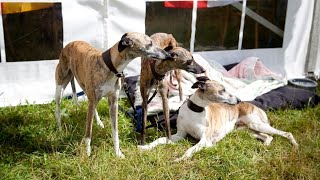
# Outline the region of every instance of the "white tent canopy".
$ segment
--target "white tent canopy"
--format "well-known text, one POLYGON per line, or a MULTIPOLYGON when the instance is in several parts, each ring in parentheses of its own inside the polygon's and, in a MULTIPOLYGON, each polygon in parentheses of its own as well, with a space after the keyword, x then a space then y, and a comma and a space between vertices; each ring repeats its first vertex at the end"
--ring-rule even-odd
MULTIPOLYGON (((79 0, 57 1, 43 0, 40 2, 53 2, 61 3, 63 23, 63 46, 74 40, 82 40, 86 41, 98 49, 105 50, 110 47, 119 40, 125 32, 133 31, 145 33, 146 2, 141 0, 139 1, 117 0, 79 0)), ((305 1, 297 0, 288 0, 285 28, 283 35, 283 44, 282 48, 235 50, 193 52, 199 54, 209 62, 214 60, 223 65, 238 62, 246 57, 253 56, 259 57, 265 65, 275 72, 280 73, 289 78, 300 77, 306 74, 308 48, 313 17, 314 4, 314 0, 305 1)), ((0 43, 1 53, 0 74, 0 107, 4 106, 29 103, 47 103, 54 99, 55 86, 54 75, 58 60, 45 60, 22 62, 5 62, 6 57, 2 17, 0 20, 0 43)), ((134 75, 139 73, 139 65, 140 61, 138 59, 129 64, 126 70, 127 75, 134 75)), ((313 61, 313 70, 317 76, 320 72, 320 62, 313 61)), ((263 25, 271 27, 268 23, 258 17, 258 21, 263 25)), ((1 2, 20 2, 22 1, 4 0, 1 2)), ((245 13, 250 17, 250 9, 246 9, 245 13)), ((31 1, 25 0, 22 2, 39 2, 38 0, 31 1)), ((191 36, 191 42, 190 49, 192 50, 193 42, 191 36)), ((197 30, 193 27, 191 35, 197 30)), ((72 88, 68 87, 66 92, 70 92, 72 88)), ((192 20, 196 21, 195 13, 192 20)), ((227 3, 227 1, 221 1, 220 2, 227 3)))

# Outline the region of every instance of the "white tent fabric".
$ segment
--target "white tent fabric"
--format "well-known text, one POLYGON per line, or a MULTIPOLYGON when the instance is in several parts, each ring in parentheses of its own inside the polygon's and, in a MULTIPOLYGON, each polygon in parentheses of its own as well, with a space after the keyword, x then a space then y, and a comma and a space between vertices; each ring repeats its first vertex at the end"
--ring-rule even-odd
MULTIPOLYGON (((130 31, 145 32, 146 1, 110 0, 70 0, 66 1, 58 0, 41 0, 41 2, 62 2, 63 29, 64 45, 74 40, 82 40, 86 41, 98 49, 105 50, 117 42, 124 33, 130 31)), ((193 52, 208 60, 213 59, 223 65, 238 62, 242 59, 251 56, 259 57, 267 67, 276 72, 284 75, 288 78, 305 76, 306 59, 310 34, 314 4, 314 0, 305 1, 297 0, 289 0, 285 27, 283 48, 265 49, 237 50, 219 51, 193 52)), ((0 107, 4 106, 30 103, 47 103, 53 100, 55 91, 54 72, 58 60, 47 60, 45 61, 21 62, 0 63, 0 107)), ((139 73, 140 69, 140 60, 138 59, 130 63, 125 72, 128 75, 134 75, 139 73)), ((4 0, 1 2, 21 2, 14 0, 4 0)), ((40 2, 37 0, 25 0, 24 2, 40 2)), ((65 93, 70 93, 72 88, 68 87, 65 93)), ((320 67, 316 67, 316 72, 319 72, 320 67)), ((0 44, 2 52, 5 48, 0 44)))

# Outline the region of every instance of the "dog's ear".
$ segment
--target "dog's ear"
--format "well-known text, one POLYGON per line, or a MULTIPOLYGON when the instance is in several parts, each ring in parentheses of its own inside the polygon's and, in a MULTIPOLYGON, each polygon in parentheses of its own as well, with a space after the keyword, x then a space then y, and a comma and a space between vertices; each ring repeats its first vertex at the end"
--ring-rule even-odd
POLYGON ((198 88, 204 91, 205 89, 206 91, 207 86, 205 82, 203 81, 197 81, 197 82, 193 84, 191 88, 193 89, 198 88))
POLYGON ((118 51, 121 52, 126 48, 128 47, 132 47, 133 45, 133 41, 129 38, 127 37, 127 33, 123 35, 118 45, 118 51))
POLYGON ((179 46, 176 40, 173 36, 172 34, 168 34, 170 41, 169 45, 174 47, 178 47, 179 46))
POLYGON ((199 80, 198 82, 194 83, 191 88, 193 89, 198 88, 198 87, 200 83, 199 80))
POLYGON ((173 49, 173 47, 174 46, 170 45, 165 48, 163 49, 167 52, 173 49))
POLYGON ((178 54, 175 52, 169 52, 170 55, 173 60, 177 58, 178 58, 178 54))
POLYGON ((197 80, 196 84, 195 82, 191 88, 198 88, 204 91, 206 90, 207 86, 205 82, 209 80, 211 80, 206 76, 199 76, 201 77, 197 77, 198 82, 197 80))
POLYGON ((206 82, 207 80, 211 80, 206 76, 201 76, 196 78, 198 79, 196 80, 206 82))

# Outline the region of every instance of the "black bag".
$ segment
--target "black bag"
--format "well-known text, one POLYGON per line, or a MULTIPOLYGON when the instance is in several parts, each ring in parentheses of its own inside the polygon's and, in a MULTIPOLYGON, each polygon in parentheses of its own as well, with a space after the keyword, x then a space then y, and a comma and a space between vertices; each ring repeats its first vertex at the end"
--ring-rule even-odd
MULTIPOLYGON (((124 80, 125 84, 124 85, 124 90, 127 96, 131 106, 133 110, 133 112, 125 111, 124 108, 120 107, 120 110, 124 111, 125 113, 131 117, 135 128, 136 133, 137 132, 141 132, 142 128, 143 110, 141 105, 135 106, 134 107, 135 98, 135 94, 136 86, 138 82, 139 74, 138 76, 134 76, 126 77, 124 80)), ((164 130, 165 128, 165 123, 164 114, 162 111, 157 113, 150 115, 147 116, 147 120, 152 124, 146 127, 146 129, 150 128, 155 127, 160 130, 164 130)), ((178 114, 178 110, 176 111, 170 111, 170 124, 171 128, 176 128, 176 121, 178 114)), ((150 99, 148 101, 149 103, 152 99, 156 94, 155 92, 150 99)))

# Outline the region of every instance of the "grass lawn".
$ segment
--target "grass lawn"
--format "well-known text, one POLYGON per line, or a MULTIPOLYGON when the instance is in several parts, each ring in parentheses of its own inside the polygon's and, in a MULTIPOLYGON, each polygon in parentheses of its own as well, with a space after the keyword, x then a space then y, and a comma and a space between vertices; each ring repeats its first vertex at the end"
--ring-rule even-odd
MULTIPOLYGON (((121 148, 127 159, 116 158, 113 148, 108 112, 107 100, 101 100, 97 108, 106 127, 102 129, 94 121, 91 157, 86 157, 83 138, 85 128, 86 102, 81 102, 79 107, 75 106, 71 100, 64 100, 62 104, 63 112, 62 122, 63 126, 63 131, 57 131, 54 115, 55 103, 43 105, 32 105, 0 108, 0 179, 318 179, 320 174, 320 105, 299 110, 289 110, 269 111, 268 115, 274 127, 292 132, 300 146, 299 150, 295 151, 288 140, 279 136, 274 136, 274 140, 269 147, 265 147, 261 142, 253 138, 247 130, 237 130, 231 133, 214 147, 195 154, 191 159, 177 163, 172 161, 181 156, 188 148, 194 145, 197 141, 191 138, 182 141, 175 144, 160 146, 150 151, 142 152, 137 149, 139 134, 133 131, 132 122, 121 112, 119 119, 119 128, 121 148)), ((164 132, 159 132, 154 129, 148 129, 147 143, 160 136, 164 136, 164 132)), ((122 105, 127 104, 122 100, 122 105)))

